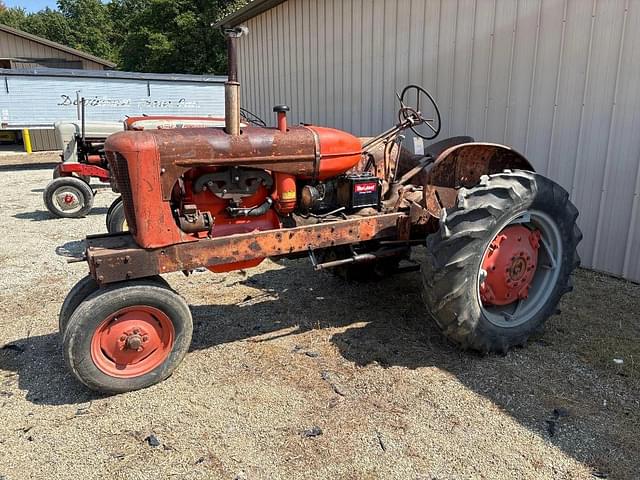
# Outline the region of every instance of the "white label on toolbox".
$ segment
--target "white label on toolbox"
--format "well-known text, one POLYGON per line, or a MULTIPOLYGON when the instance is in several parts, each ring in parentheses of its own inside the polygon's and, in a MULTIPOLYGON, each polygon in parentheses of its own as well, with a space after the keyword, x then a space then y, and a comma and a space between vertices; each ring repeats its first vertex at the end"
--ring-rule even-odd
POLYGON ((372 193, 376 191, 377 189, 377 183, 375 182, 370 182, 368 183, 357 183, 354 187, 355 193, 363 194, 368 193, 372 193))
POLYGON ((422 138, 418 137, 414 137, 413 139, 414 145, 414 153, 417 155, 424 155, 424 142, 422 138))

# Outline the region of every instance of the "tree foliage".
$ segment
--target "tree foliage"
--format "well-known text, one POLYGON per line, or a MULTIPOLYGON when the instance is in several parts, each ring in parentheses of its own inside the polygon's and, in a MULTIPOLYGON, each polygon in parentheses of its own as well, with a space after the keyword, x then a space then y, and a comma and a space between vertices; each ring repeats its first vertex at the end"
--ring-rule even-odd
POLYGON ((45 9, 35 13, 28 13, 22 8, 6 8, 0 1, 0 22, 10 26, 95 55, 116 62, 121 70, 175 73, 224 73, 226 69, 226 56, 224 40, 221 33, 210 25, 247 2, 247 0, 114 0, 104 3, 99 0, 58 0, 58 10, 45 9))

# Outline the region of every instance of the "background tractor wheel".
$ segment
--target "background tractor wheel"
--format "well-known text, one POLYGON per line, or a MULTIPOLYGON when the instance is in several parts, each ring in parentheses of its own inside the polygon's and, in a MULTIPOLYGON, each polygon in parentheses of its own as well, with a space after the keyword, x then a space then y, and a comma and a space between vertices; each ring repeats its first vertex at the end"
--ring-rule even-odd
POLYGON ((84 217, 91 210, 94 199, 94 194, 91 188, 87 183, 76 177, 60 177, 49 182, 44 191, 43 196, 44 202, 49 212, 58 217, 65 218, 77 218, 84 217))
MULTIPOLYGON (((59 334, 63 336, 70 317, 80 304, 91 295, 99 290, 100 288, 94 279, 89 274, 77 282, 67 295, 62 305, 59 315, 59 334)), ((158 275, 145 278, 146 281, 152 282, 164 288, 171 289, 167 281, 162 277, 158 275)))
MULTIPOLYGON (((328 269, 326 271, 348 282, 359 282, 363 283, 377 281, 394 274, 398 269, 400 262, 404 259, 408 258, 410 254, 410 248, 407 248, 405 253, 396 256, 383 258, 374 262, 348 264, 328 269)), ((324 263, 347 258, 352 257, 352 252, 350 246, 340 246, 319 250, 315 252, 317 263, 324 263)), ((366 253, 366 249, 362 251, 356 249, 357 253, 366 253)))
POLYGON ((583 235, 576 225, 578 212, 564 189, 543 176, 527 171, 508 171, 497 175, 484 176, 476 187, 459 190, 455 208, 444 211, 438 231, 427 238, 427 259, 422 268, 424 284, 423 296, 428 310, 446 336, 460 346, 484 352, 505 352, 513 346, 524 345, 531 334, 541 332, 547 318, 555 313, 561 297, 571 290, 571 273, 580 264, 576 248, 583 235))
POLYGON ((163 381, 171 375, 187 353, 192 337, 192 317, 187 304, 179 295, 167 288, 146 280, 119 283, 103 288, 86 298, 70 316, 63 338, 63 348, 65 360, 75 377, 91 389, 108 393, 119 393, 141 389, 163 381))
POLYGON ((111 205, 108 210, 106 217, 106 221, 107 231, 110 233, 119 233, 128 231, 128 225, 126 220, 124 206, 121 197, 118 197, 111 205))

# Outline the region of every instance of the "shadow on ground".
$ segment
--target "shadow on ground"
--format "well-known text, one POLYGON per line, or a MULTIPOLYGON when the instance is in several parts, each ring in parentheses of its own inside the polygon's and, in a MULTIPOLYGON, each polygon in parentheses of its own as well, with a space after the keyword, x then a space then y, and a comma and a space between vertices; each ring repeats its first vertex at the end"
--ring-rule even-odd
POLYGON ((55 168, 58 164, 58 162, 26 163, 16 163, 5 165, 0 165, 0 172, 22 171, 45 170, 51 170, 55 168))
MULTIPOLYGON (((55 216, 46 210, 37 210, 33 212, 24 212, 13 215, 14 218, 28 220, 37 222, 44 221, 55 220, 59 220, 60 218, 55 216)), ((109 207, 95 207, 86 215, 102 215, 107 213, 109 207)))
POLYGON ((73 241, 67 242, 60 246, 56 247, 55 251, 57 255, 70 258, 77 258, 82 256, 86 249, 86 244, 84 240, 79 240, 77 241, 73 241))
MULTIPOLYGON (((612 478, 625 478, 638 467, 634 455, 629 452, 631 439, 621 437, 625 429, 632 437, 638 412, 623 412, 621 417, 609 410, 598 408, 602 400, 586 398, 601 389, 600 380, 591 367, 577 360, 562 362, 567 357, 562 342, 580 341, 578 333, 565 332, 562 341, 557 339, 558 332, 551 326, 544 338, 532 341, 527 348, 514 351, 505 356, 480 356, 460 351, 448 343, 427 317, 420 297, 421 281, 418 273, 402 275, 380 283, 361 285, 345 284, 331 276, 314 274, 305 262, 286 262, 287 268, 268 271, 247 277, 238 283, 250 286, 260 292, 234 305, 192 305, 194 333, 191 351, 269 334, 265 341, 284 335, 294 335, 314 329, 346 327, 330 339, 345 359, 361 366, 375 363, 385 367, 401 366, 411 369, 434 367, 450 372, 465 387, 487 398, 522 424, 581 462, 612 478)), ((58 334, 49 334, 16 341, 0 350, 0 369, 17 372, 19 388, 27 392, 27 399, 33 403, 55 405, 88 401, 98 397, 81 386, 71 376, 63 363, 58 334)))

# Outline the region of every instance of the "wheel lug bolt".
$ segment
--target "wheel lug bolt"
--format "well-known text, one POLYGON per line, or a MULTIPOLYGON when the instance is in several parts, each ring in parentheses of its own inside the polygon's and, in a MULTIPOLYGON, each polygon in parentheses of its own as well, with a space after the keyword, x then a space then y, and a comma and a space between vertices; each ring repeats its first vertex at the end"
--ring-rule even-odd
POLYGON ((127 337, 125 336, 127 335, 123 335, 120 337, 120 341, 125 341, 127 337))
POLYGON ((148 336, 144 336, 143 338, 143 342, 147 342, 149 341, 149 337, 148 336))

